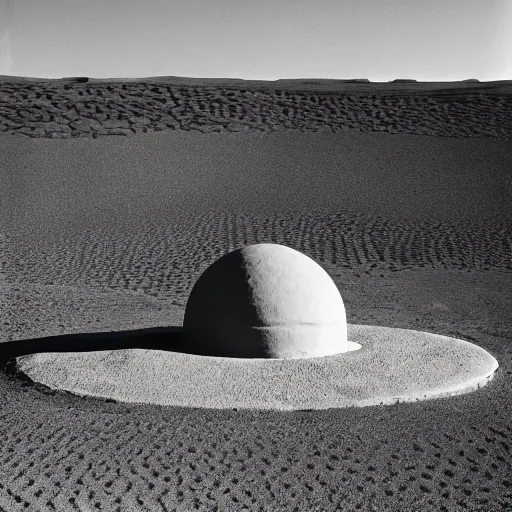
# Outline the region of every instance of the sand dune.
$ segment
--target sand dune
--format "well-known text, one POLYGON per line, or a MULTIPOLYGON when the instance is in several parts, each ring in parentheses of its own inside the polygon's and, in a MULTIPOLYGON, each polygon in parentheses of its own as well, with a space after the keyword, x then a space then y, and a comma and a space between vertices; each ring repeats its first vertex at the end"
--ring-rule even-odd
POLYGON ((186 80, 107 81, 15 80, 0 80, 0 132, 15 133, 31 137, 96 137, 104 135, 120 135, 167 130, 197 130, 203 132, 229 132, 292 130, 304 132, 327 130, 337 133, 348 130, 457 137, 491 137, 512 138, 512 85, 508 82, 439 84, 419 83, 360 84, 298 81, 257 82, 186 80))
MULTIPOLYGON (((511 322, 510 133, 510 100, 504 84, 444 84, 436 91, 421 84, 394 84, 389 94, 360 92, 369 84, 330 84, 286 84, 200 85, 163 79, 160 83, 87 81, 4 81, 0 86, 0 186, 1 342, 58 336, 73 342, 72 333, 95 333, 180 325, 185 301, 196 276, 223 253, 250 242, 273 241, 289 245, 318 260, 341 290, 350 323, 414 329, 465 339, 489 351, 501 364, 494 379, 483 389, 464 396, 390 407, 285 413, 193 410, 130 405, 72 397, 0 372, 0 508, 7 510, 242 510, 482 510, 507 510, 512 502, 511 457, 511 322)), ((3 368, 10 352, 0 352, 3 368)))

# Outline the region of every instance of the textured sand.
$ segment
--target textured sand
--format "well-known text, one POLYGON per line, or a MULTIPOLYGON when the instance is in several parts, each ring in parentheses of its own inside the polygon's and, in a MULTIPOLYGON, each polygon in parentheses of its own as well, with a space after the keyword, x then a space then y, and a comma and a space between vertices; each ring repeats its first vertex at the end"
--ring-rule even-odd
POLYGON ((375 121, 386 101, 366 98, 367 114, 356 108, 360 91, 347 101, 346 132, 333 134, 325 95, 315 108, 317 92, 286 115, 297 113, 299 129, 285 123, 277 92, 270 103, 258 102, 248 92, 230 112, 226 90, 220 90, 221 109, 208 100, 202 108, 188 86, 182 94, 182 108, 205 112, 220 133, 203 134, 181 114, 180 129, 104 139, 100 133, 116 133, 107 125, 95 135, 86 121, 73 131, 77 139, 53 140, 60 128, 40 123, 63 125, 68 111, 93 120, 96 102, 107 108, 104 119, 128 119, 136 109, 135 132, 153 131, 164 114, 152 92, 141 82, 131 91, 101 85, 104 96, 86 90, 90 84, 69 82, 41 89, 2 84, 0 95, 2 124, 8 127, 0 138, 2 199, 0 203, 1 307, 0 337, 4 343, 3 362, 15 355, 88 345, 78 333, 88 333, 89 349, 118 348, 120 343, 142 349, 142 340, 156 350, 171 327, 181 325, 184 304, 195 278, 222 254, 244 244, 271 240, 298 248, 321 263, 341 290, 349 322, 412 329, 468 340, 490 352, 501 363, 493 380, 484 388, 466 395, 395 406, 306 412, 243 412, 137 406, 76 397, 25 382, 7 373, 0 372, 0 507, 5 510, 135 510, 326 510, 495 511, 512 507, 511 309, 512 305, 510 190, 510 98, 498 86, 466 96, 459 89, 441 100, 429 91, 438 112, 403 89, 394 93, 387 120, 375 121), (222 119, 232 116, 250 119, 254 108, 259 132, 229 133, 222 119), (10 134, 25 126, 31 138, 10 134), (320 132, 302 134, 303 127, 320 132), (381 125, 387 133, 370 131, 381 125), (223 122, 214 120, 217 107, 223 122))
POLYGON ((327 129, 336 133, 348 130, 445 136, 472 137, 486 136, 511 138, 512 126, 511 81, 472 83, 372 83, 368 84, 319 81, 234 82, 166 78, 156 79, 115 81, 95 80, 83 83, 75 80, 16 80, 5 78, 0 87, 0 131, 34 137, 53 137, 60 138, 120 135, 167 130, 197 130, 202 132, 295 130, 306 132, 327 129))
POLYGON ((168 406, 239 409, 284 410, 359 407, 417 401, 466 393, 486 385, 498 367, 496 359, 483 349, 469 342, 418 331, 382 327, 349 325, 350 352, 332 356, 301 359, 246 359, 211 357, 157 350, 137 349, 63 353, 41 353, 17 357, 15 369, 32 380, 55 390, 63 390, 84 396, 92 396, 132 403, 145 403, 168 406))

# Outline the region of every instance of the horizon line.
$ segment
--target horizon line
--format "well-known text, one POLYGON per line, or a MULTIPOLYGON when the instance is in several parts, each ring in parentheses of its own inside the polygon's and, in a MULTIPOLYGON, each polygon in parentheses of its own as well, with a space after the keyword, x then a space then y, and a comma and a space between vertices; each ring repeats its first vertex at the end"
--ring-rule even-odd
POLYGON ((367 78, 360 77, 354 78, 326 78, 316 77, 294 78, 262 79, 249 79, 234 77, 211 77, 189 76, 165 75, 156 75, 136 77, 98 77, 81 75, 65 76, 65 75, 54 77, 35 76, 0 74, 0 79, 42 80, 73 80, 86 82, 89 81, 127 81, 160 80, 164 79, 171 80, 192 80, 242 82, 258 82, 270 83, 285 82, 306 83, 310 82, 335 83, 383 84, 400 83, 421 84, 425 83, 429 84, 444 83, 478 83, 482 84, 497 83, 505 83, 512 82, 512 79, 496 80, 482 80, 475 78, 469 78, 458 80, 419 80, 411 78, 396 78, 392 80, 379 80, 373 81, 367 78))

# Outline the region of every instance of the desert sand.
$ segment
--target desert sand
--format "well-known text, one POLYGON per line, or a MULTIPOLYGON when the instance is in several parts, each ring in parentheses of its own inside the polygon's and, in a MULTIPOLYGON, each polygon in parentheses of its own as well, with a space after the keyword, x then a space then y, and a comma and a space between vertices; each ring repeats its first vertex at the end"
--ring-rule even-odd
POLYGON ((512 506, 511 291, 512 102, 509 83, 394 84, 195 82, 170 78, 129 81, 39 81, 4 77, 0 86, 0 172, 1 356, 5 370, 0 375, 0 507, 5 510, 445 510, 506 510, 512 506), (209 264, 231 249, 263 241, 282 243, 308 254, 324 267, 341 291, 349 323, 411 329, 468 340, 491 353, 501 364, 492 381, 482 389, 460 396, 390 406, 289 412, 198 409, 125 404, 56 392, 12 374, 12 357, 36 352, 156 348, 181 325, 184 306, 194 281, 209 264))

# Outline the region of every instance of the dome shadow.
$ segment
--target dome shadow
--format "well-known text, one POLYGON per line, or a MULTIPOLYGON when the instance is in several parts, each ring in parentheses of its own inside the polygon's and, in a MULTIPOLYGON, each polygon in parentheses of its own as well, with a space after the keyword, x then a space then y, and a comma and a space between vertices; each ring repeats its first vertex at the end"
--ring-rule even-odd
POLYGON ((142 349, 157 350, 197 355, 205 355, 193 349, 190 345, 186 343, 183 334, 183 328, 179 326, 169 326, 132 330, 69 334, 5 342, 0 343, 0 365, 4 369, 8 361, 18 357, 31 354, 51 352, 81 352, 106 351, 128 349, 142 349))

